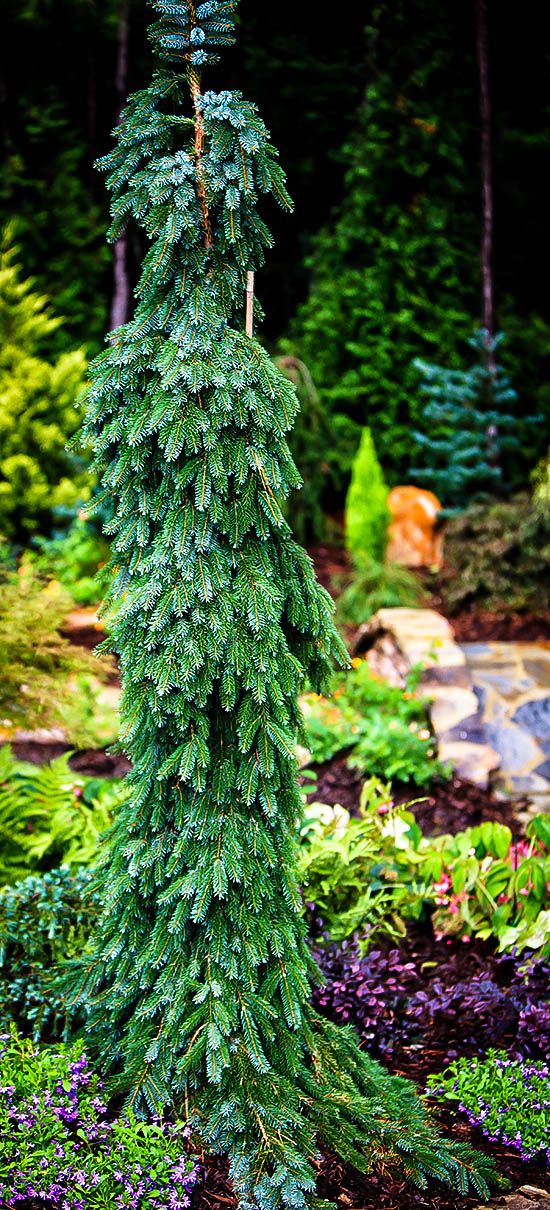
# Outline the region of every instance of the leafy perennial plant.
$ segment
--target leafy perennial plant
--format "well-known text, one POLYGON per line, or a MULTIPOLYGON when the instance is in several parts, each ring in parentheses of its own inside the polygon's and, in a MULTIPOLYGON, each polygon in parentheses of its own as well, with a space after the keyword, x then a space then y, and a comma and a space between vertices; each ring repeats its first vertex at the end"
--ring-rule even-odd
POLYGON ((260 263, 270 235, 256 211, 258 193, 272 194, 288 206, 283 175, 258 113, 238 93, 202 91, 200 69, 234 38, 235 0, 151 0, 158 19, 150 31, 157 65, 151 84, 131 98, 122 116, 115 149, 104 162, 112 194, 113 238, 133 215, 149 239, 133 319, 114 333, 92 368, 86 430, 103 487, 98 499, 114 542, 108 622, 123 681, 122 737, 133 764, 129 798, 117 815, 99 885, 105 909, 91 950, 71 976, 72 999, 86 1006, 90 1041, 107 1068, 113 1084, 141 1114, 175 1103, 193 1118, 211 1149, 229 1154, 231 1175, 242 1205, 271 1208, 312 1204, 318 1136, 361 1169, 392 1157, 416 1182, 434 1174, 459 1186, 485 1190, 486 1161, 442 1139, 411 1085, 389 1076, 360 1050, 354 1036, 318 1016, 310 1005, 310 980, 319 977, 307 947, 297 879, 295 829, 301 806, 293 745, 299 721, 297 698, 306 678, 320 689, 334 657, 345 658, 331 621, 331 602, 315 581, 310 561, 293 539, 279 503, 298 481, 285 438, 296 411, 296 392, 241 323, 246 275, 260 263))
POLYGON ((319 763, 342 751, 349 750, 349 763, 363 774, 425 785, 437 776, 446 776, 446 770, 437 759, 435 741, 427 721, 426 703, 418 693, 418 672, 411 670, 404 691, 381 680, 374 675, 365 659, 356 657, 350 671, 337 677, 332 699, 309 693, 302 700, 305 717, 305 739, 313 762, 319 763))

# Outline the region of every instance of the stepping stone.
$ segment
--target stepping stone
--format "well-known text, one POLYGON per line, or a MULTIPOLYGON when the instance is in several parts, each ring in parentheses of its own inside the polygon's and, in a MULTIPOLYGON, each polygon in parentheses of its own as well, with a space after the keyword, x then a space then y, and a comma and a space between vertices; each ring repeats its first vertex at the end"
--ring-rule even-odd
POLYGON ((513 716, 513 721, 532 735, 547 740, 550 736, 550 696, 546 697, 536 698, 526 702, 519 706, 513 716))
POLYGON ((444 686, 431 689, 430 696, 432 702, 431 709, 431 722, 437 736, 441 735, 473 716, 477 716, 478 704, 476 696, 472 689, 460 688, 453 685, 444 686))
POLYGON ((493 748, 486 744, 475 743, 466 741, 448 741, 444 740, 438 746, 438 755, 442 763, 451 765, 458 776, 479 786, 486 789, 490 782, 492 774, 499 768, 500 758, 493 748))
POLYGON ((542 687, 550 689, 550 652, 548 659, 524 659, 524 666, 527 673, 534 681, 542 687))
POLYGON ((510 774, 519 773, 526 771, 538 763, 539 751, 537 744, 529 733, 513 723, 493 723, 486 719, 485 723, 488 741, 499 754, 501 758, 502 767, 510 774))

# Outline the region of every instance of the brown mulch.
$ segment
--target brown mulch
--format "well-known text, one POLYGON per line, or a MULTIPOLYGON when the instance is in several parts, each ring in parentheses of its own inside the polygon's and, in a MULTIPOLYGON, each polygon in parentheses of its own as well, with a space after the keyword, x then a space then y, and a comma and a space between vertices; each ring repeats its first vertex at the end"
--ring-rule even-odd
MULTIPOLYGON (((475 1196, 464 1197, 433 1182, 428 1190, 418 1190, 390 1171, 362 1174, 334 1154, 323 1149, 318 1171, 317 1195, 337 1203, 341 1210, 448 1210, 468 1210, 479 1205, 479 1198, 475 1196)), ((525 1184, 545 1189, 549 1188, 548 1174, 539 1164, 522 1162, 513 1151, 502 1146, 486 1143, 478 1131, 471 1131, 467 1124, 450 1120, 450 1115, 442 1115, 442 1120, 447 1116, 447 1131, 457 1141, 470 1143, 494 1159, 500 1176, 508 1179, 513 1189, 525 1184)), ((227 1162, 216 1157, 207 1157, 204 1163, 204 1181, 197 1190, 193 1199, 194 1210, 214 1210, 237 1207, 227 1172, 227 1162)))
POLYGON ((540 615, 514 613, 505 615, 488 611, 466 611, 453 615, 447 615, 458 643, 469 642, 550 642, 550 612, 540 615))
POLYGON ((342 547, 326 544, 319 544, 308 547, 308 553, 313 561, 316 575, 322 586, 334 596, 337 594, 338 580, 351 570, 348 554, 342 547))
MULTIPOLYGON (((409 803, 416 819, 423 831, 433 834, 453 833, 471 826, 476 826, 485 820, 494 820, 508 825, 513 832, 517 832, 517 813, 527 803, 497 798, 490 789, 484 789, 454 775, 450 780, 433 783, 426 789, 397 783, 393 784, 393 799, 399 804, 409 803)), ((363 780, 359 773, 347 765, 345 756, 339 755, 330 761, 316 767, 317 781, 314 787, 308 794, 308 800, 343 806, 353 815, 358 815, 361 788, 363 780)))
POLYGON ((26 741, 10 743, 15 759, 39 765, 47 763, 68 752, 74 752, 69 761, 70 767, 84 776, 121 778, 126 775, 130 768, 130 762, 123 754, 110 754, 107 750, 87 749, 74 751, 66 743, 26 741))

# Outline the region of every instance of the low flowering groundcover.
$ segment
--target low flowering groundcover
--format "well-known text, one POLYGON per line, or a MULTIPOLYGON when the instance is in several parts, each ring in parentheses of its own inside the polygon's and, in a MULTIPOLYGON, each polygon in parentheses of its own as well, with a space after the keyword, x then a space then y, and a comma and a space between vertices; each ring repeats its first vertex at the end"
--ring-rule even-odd
POLYGON ((5 1208, 40 1206, 47 1210, 185 1210, 190 1204, 190 1193, 198 1179, 198 1168, 189 1154, 189 1131, 182 1124, 155 1119, 144 1123, 131 1115, 109 1119, 100 1081, 80 1045, 39 1049, 13 1031, 0 1037, 0 1205, 5 1208))
POLYGON ((503 1143, 519 1152, 523 1160, 540 1159, 550 1165, 550 1068, 547 1063, 511 1058, 503 1051, 490 1050, 483 1059, 462 1058, 452 1063, 442 1074, 430 1076, 427 1092, 439 1100, 458 1102, 458 1111, 466 1115, 471 1125, 479 1128, 489 1141, 503 1143))

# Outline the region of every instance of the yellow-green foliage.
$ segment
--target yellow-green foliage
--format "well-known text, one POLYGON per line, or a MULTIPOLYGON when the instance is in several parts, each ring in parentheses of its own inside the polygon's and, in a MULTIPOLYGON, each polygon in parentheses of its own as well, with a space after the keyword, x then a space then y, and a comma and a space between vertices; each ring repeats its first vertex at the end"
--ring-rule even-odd
POLYGON ((367 426, 363 430, 359 447, 353 463, 351 480, 346 499, 346 544, 355 561, 368 556, 380 562, 383 560, 387 543, 387 532, 389 520, 388 499, 388 491, 376 453, 370 430, 367 426))
MULTIPOLYGON (((81 690, 73 678, 89 674, 100 677, 107 665, 82 648, 73 645, 59 632, 72 602, 70 596, 56 582, 45 583, 27 565, 17 573, 0 571, 0 728, 10 734, 18 725, 26 727, 64 725, 69 708, 74 713, 81 690)), ((72 738, 78 742, 77 727, 73 727, 72 738)))
POLYGON ((63 321, 50 313, 47 299, 34 292, 33 280, 23 280, 8 228, 2 238, 0 248, 0 534, 20 538, 48 526, 54 509, 74 505, 83 494, 84 477, 74 458, 65 451, 66 441, 80 423, 75 404, 84 382, 86 360, 82 349, 63 354, 53 361, 48 358, 48 341, 63 321))

